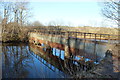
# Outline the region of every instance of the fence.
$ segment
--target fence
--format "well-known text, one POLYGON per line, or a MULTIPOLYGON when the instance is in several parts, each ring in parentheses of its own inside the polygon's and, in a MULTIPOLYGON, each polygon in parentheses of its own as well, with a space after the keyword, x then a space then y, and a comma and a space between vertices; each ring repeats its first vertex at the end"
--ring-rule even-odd
POLYGON ((43 34, 46 35, 58 36, 62 37, 66 37, 66 33, 69 38, 74 38, 87 39, 94 39, 96 41, 97 40, 101 40, 99 41, 104 40, 120 40, 120 35, 117 35, 105 34, 91 33, 78 32, 68 31, 54 30, 48 30, 42 29, 38 30, 34 29, 34 30, 30 32, 35 32, 39 33, 43 35, 43 34))

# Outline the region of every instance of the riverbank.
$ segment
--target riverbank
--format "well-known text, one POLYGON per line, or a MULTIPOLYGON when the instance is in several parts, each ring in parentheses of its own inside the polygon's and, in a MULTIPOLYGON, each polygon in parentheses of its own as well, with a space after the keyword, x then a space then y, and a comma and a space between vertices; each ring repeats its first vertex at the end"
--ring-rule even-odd
POLYGON ((20 29, 16 31, 17 30, 6 30, 6 32, 1 33, 1 41, 4 43, 15 43, 18 42, 16 43, 22 42, 26 42, 24 43, 28 42, 28 31, 29 33, 30 29, 26 27, 20 27, 22 28, 18 28, 20 29))
MULTIPOLYGON (((94 38, 95 38, 94 34, 99 34, 97 35, 96 35, 96 39, 99 38, 105 40, 108 38, 111 38, 112 41, 112 39, 115 40, 120 38, 117 36, 108 36, 111 35, 120 35, 119 33, 120 29, 119 31, 118 28, 113 28, 97 27, 88 27, 90 26, 86 27, 88 26, 84 27, 72 27, 56 26, 38 26, 34 27, 30 26, 29 27, 27 26, 25 27, 21 27, 19 31, 18 33, 17 31, 17 34, 15 29, 12 33, 9 29, 7 32, 8 33, 1 33, 0 41, 5 42, 12 42, 16 41, 14 42, 18 41, 17 42, 21 41, 24 42, 28 42, 28 32, 32 31, 37 30, 37 31, 42 30, 46 32, 49 31, 53 31, 54 34, 54 31, 58 32, 62 32, 60 31, 65 32, 69 31, 72 32, 77 32, 88 33, 92 33, 88 35, 87 34, 86 38, 91 38, 89 39, 94 38), (100 36, 103 34, 109 34, 107 35, 100 36)), ((84 37, 84 33, 83 35, 80 34, 79 33, 77 37, 79 38, 83 38, 84 37)), ((73 34, 71 34, 71 36, 76 36, 73 34)), ((57 34, 56 32, 55 34, 57 34)))
POLYGON ((20 34, 13 34, 11 37, 11 34, 5 33, 3 33, 2 36, 2 41, 0 42, 5 43, 15 43, 26 42, 24 43, 28 42, 28 36, 27 35, 23 35, 23 36, 20 34))

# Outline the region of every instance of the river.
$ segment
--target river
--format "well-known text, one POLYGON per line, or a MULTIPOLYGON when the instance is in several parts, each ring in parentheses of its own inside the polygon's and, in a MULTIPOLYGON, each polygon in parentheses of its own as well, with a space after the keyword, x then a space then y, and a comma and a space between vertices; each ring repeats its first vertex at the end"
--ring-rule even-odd
POLYGON ((43 62, 42 62, 35 57, 35 55, 30 49, 28 45, 29 44, 3 44, 2 49, 3 50, 2 55, 3 53, 2 58, 2 73, 3 71, 2 76, 4 78, 65 78, 69 76, 67 75, 59 70, 59 69, 56 68, 50 64, 46 62, 46 64, 42 63, 45 62, 45 60, 40 57, 43 61, 43 62), (51 67, 52 69, 49 68, 51 67), (52 70, 55 69, 54 71, 52 70))
MULTIPOLYGON (((53 50, 49 51, 48 51, 44 48, 37 47, 36 45, 32 44, 15 43, 7 44, 9 43, 5 43, 1 45, 0 45, 2 56, 2 78, 65 78, 76 77, 76 73, 78 73, 78 71, 81 71, 81 67, 80 69, 79 64, 71 60, 65 59, 64 56, 64 51, 56 48, 50 48, 53 50)), ((100 45, 96 44, 95 46, 98 46, 94 49, 97 50, 98 57, 97 57, 99 61, 98 60, 98 62, 94 61, 94 64, 99 64, 99 63, 100 60, 104 58, 105 54, 104 53, 106 50, 107 49, 105 45, 100 45), (101 54, 98 53, 102 52, 101 53, 101 54)), ((94 47, 89 47, 90 46, 95 44, 90 44, 86 43, 86 51, 91 52, 91 49, 94 47), (88 46, 89 48, 87 48, 88 46)), ((74 59, 79 60, 79 58, 78 56, 74 56, 74 59)), ((86 57, 85 61, 91 60, 87 58, 86 57)), ((83 69, 86 70, 87 70, 87 68, 83 69)))

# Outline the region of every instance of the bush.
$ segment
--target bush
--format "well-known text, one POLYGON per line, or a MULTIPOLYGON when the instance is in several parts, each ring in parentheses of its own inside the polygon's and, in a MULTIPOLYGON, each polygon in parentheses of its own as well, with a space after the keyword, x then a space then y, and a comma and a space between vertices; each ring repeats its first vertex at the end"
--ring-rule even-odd
POLYGON ((2 34, 2 42, 27 42, 28 40, 27 34, 28 30, 27 28, 20 26, 18 25, 20 24, 15 23, 11 22, 13 23, 9 23, 3 26, 5 26, 5 29, 3 33, 2 34))

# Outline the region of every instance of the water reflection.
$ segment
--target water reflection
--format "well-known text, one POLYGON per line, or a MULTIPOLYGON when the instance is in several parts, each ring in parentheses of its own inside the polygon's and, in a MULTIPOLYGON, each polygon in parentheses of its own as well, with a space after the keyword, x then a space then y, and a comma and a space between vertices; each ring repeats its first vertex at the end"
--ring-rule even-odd
MULTIPOLYGON (((61 78, 80 77, 79 74, 82 74, 83 71, 87 72, 95 67, 96 63, 97 65, 98 63, 88 58, 86 58, 83 56, 73 55, 69 58, 67 58, 64 56, 65 52, 64 50, 61 50, 57 48, 53 47, 49 47, 45 48, 44 46, 45 46, 44 44, 40 45, 29 44, 3 44, 2 47, 2 51, 3 57, 2 64, 3 78, 61 78)), ((84 45, 86 45, 87 43, 84 45)))
MULTIPOLYGON (((30 50, 28 45, 21 44, 15 45, 17 44, 7 44, 9 45, 3 44, 2 49, 3 58, 2 65, 2 73, 3 71, 2 75, 3 73, 2 77, 5 78, 62 78, 67 77, 69 76, 63 73, 63 72, 59 70, 61 68, 57 68, 51 64, 46 62, 47 61, 45 57, 45 55, 41 56, 43 57, 36 58, 35 54, 32 52, 30 50), (40 63, 40 58, 43 61, 41 62, 40 63), (55 71, 53 70, 54 68, 55 70, 55 71)), ((48 57, 47 59, 49 58, 48 56, 52 56, 48 54, 47 57, 48 57)), ((57 65, 55 65, 59 67, 60 65, 61 64, 57 65)), ((52 64, 56 64, 58 63, 54 63, 52 64)))
POLYGON ((3 74, 3 79, 4 77, 7 78, 13 77, 16 78, 20 78, 18 77, 22 78, 26 77, 28 74, 28 69, 27 71, 26 67, 32 67, 27 64, 32 63, 32 61, 31 63, 32 59, 29 54, 29 51, 28 46, 23 45, 17 46, 10 45, 8 46, 4 46, 3 44, 2 48, 3 54, 3 66, 2 64, 3 72, 2 70, 3 74))
POLYGON ((66 58, 64 55, 65 52, 62 50, 61 50, 54 48, 48 50, 50 51, 46 51, 46 49, 44 52, 44 47, 40 46, 37 46, 33 44, 30 45, 30 50, 34 52, 32 55, 33 55, 39 60, 51 69, 54 71, 56 70, 54 69, 53 69, 48 65, 47 64, 49 63, 52 67, 53 65, 55 69, 56 68, 65 73, 71 76, 72 77, 78 77, 75 75, 79 74, 77 72, 87 71, 93 68, 94 68, 95 63, 89 59, 83 59, 83 57, 80 58, 80 57, 75 56, 75 55, 69 58, 66 58))

